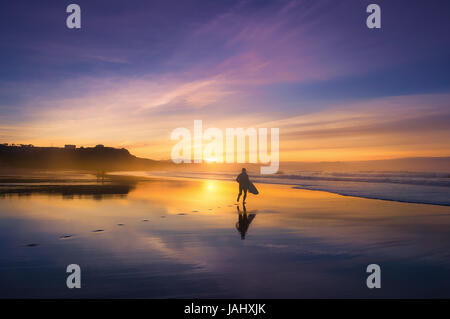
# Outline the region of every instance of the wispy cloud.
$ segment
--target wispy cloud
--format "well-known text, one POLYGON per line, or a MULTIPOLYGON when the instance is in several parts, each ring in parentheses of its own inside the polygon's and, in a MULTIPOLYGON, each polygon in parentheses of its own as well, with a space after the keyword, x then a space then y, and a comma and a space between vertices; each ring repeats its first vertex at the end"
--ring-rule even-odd
POLYGON ((179 4, 184 10, 174 10, 171 4, 152 4, 147 16, 147 3, 142 1, 141 6, 123 8, 120 2, 111 4, 111 11, 105 11, 92 3, 86 20, 87 26, 78 33, 67 33, 65 29, 52 30, 54 7, 39 33, 31 33, 32 27, 25 19, 2 46, 3 75, 0 81, 0 138, 8 142, 44 144, 90 144, 103 143, 115 146, 126 146, 141 156, 168 158, 170 153, 170 131, 176 127, 192 125, 193 119, 203 119, 207 126, 224 127, 279 127, 281 132, 282 158, 289 159, 333 160, 399 156, 407 154, 449 155, 448 134, 448 77, 441 67, 432 68, 433 83, 432 94, 425 95, 415 89, 408 91, 409 96, 396 96, 396 88, 409 86, 398 82, 414 74, 417 87, 431 54, 445 54, 450 51, 450 42, 441 29, 449 23, 442 13, 436 13, 434 21, 423 24, 422 32, 435 35, 418 39, 407 31, 418 12, 427 12, 427 5, 403 8, 400 3, 385 4, 393 10, 402 7, 396 19, 404 22, 393 25, 389 15, 383 20, 390 32, 368 32, 364 24, 364 4, 330 1, 299 1, 284 2, 238 1, 230 3, 209 3, 200 14, 190 2, 179 4), (391 78, 392 67, 409 63, 403 78, 391 78), (379 92, 376 99, 362 98, 359 89, 379 92), (321 98, 331 86, 336 98, 324 102, 321 98), (308 84, 303 89, 315 91, 309 95, 296 90, 294 85, 308 84), (367 80, 374 69, 383 74, 372 81, 367 80), (408 68, 419 60, 421 67, 411 74, 408 68), (365 74, 365 88, 357 85, 360 74, 365 74))

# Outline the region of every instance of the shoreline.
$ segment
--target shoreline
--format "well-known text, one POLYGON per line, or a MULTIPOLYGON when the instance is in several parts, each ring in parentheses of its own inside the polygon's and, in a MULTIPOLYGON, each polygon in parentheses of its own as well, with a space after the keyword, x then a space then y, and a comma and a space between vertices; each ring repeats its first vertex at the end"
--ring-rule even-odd
MULTIPOLYGON (((100 180, 93 172, 82 170, 68 170, 48 171, 32 170, 33 174, 23 174, 31 171, 22 171, 4 176, 0 176, 0 194, 4 195, 9 194, 49 193, 94 195, 97 194, 126 194, 133 189, 136 183, 152 179, 163 180, 175 180, 202 181, 209 180, 233 182, 233 180, 216 176, 171 176, 169 171, 167 175, 152 174, 152 171, 115 171, 107 173, 100 180), (128 187, 128 191, 122 188, 125 186, 128 187)), ((292 184, 273 181, 262 181, 256 178, 253 181, 258 184, 287 186, 293 189, 297 189, 328 193, 348 197, 361 198, 373 200, 378 200, 402 203, 427 205, 449 207, 450 203, 433 201, 395 198, 373 194, 356 194, 348 191, 336 189, 327 189, 318 185, 304 185, 292 183, 292 184)), ((352 182, 360 185, 364 183, 370 186, 369 182, 352 182)), ((390 184, 377 183, 383 186, 390 184)), ((433 186, 420 186, 424 188, 433 186)))
MULTIPOLYGON (((438 206, 449 207, 450 203, 441 203, 420 201, 396 199, 379 197, 350 194, 348 193, 323 189, 318 189, 306 187, 296 184, 279 183, 271 181, 271 182, 257 180, 253 182, 258 184, 273 185, 279 185, 288 186, 293 189, 299 189, 311 191, 321 192, 333 194, 348 197, 361 198, 373 200, 379 200, 393 202, 413 204, 429 205, 438 206)), ((233 180, 226 179, 202 177, 203 176, 193 177, 188 177, 156 175, 131 175, 132 172, 114 172, 108 174, 108 176, 120 176, 127 177, 132 176, 138 178, 165 178, 175 180, 209 180, 224 181, 233 182, 233 180)), ((361 183, 367 183, 365 182, 358 182, 361 183)), ((427 187, 426 185, 421 187, 427 187)))

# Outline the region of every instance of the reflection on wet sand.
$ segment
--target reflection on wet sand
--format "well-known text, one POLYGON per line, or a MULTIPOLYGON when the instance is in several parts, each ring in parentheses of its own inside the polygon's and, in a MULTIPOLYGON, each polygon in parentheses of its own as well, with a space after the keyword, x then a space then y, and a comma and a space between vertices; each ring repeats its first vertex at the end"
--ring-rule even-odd
POLYGON ((11 177, 0 177, 0 197, 17 195, 22 197, 34 194, 60 195, 65 199, 70 199, 86 197, 91 197, 97 200, 100 200, 106 197, 121 196, 125 196, 136 187, 137 180, 128 178, 126 179, 117 177, 113 178, 109 177, 105 178, 105 174, 100 177, 98 175, 90 178, 86 177, 76 179, 72 178, 65 178, 62 176, 56 179, 51 176, 31 179, 23 176, 11 177))
MULTIPOLYGON (((5 195, 0 201, 0 297, 113 297, 168 298, 235 297, 239 298, 360 297, 450 297, 450 288, 441 283, 450 281, 450 207, 400 203, 340 196, 318 191, 301 190, 281 185, 258 185, 261 194, 257 196, 248 195, 246 207, 237 207, 238 219, 234 205, 236 183, 211 180, 197 181, 182 179, 118 179, 110 182, 105 178, 104 184, 126 185, 123 196, 104 197, 100 202, 92 194, 84 195, 89 188, 78 189, 72 201, 65 200, 61 192, 30 192, 27 196, 5 195), (83 271, 83 289, 69 291, 64 286, 66 265, 78 263, 83 271), (377 262, 382 268, 382 289, 369 291, 365 285, 365 266, 377 262)), ((84 180, 70 185, 89 185, 90 181, 84 180)))
POLYGON ((101 199, 106 196, 111 195, 126 195, 135 187, 131 185, 73 185, 75 186, 67 185, 40 185, 38 186, 18 186, 13 188, 9 187, 6 189, 0 189, 0 196, 4 196, 14 194, 21 196, 23 196, 40 193, 50 195, 60 195, 67 199, 72 199, 76 197, 91 196, 96 199, 101 199))
POLYGON ((236 224, 236 228, 239 232, 241 235, 241 239, 244 240, 249 227, 254 218, 255 218, 256 214, 253 213, 247 214, 246 206, 247 205, 243 204, 243 210, 242 214, 239 206, 237 206, 238 216, 238 221, 236 224))

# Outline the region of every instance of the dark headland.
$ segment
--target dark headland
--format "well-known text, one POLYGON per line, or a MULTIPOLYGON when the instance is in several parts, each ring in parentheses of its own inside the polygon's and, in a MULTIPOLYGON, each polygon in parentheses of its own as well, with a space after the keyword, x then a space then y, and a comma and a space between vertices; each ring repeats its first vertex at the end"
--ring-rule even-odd
POLYGON ((131 154, 127 149, 121 148, 106 147, 102 145, 98 145, 94 147, 77 147, 74 145, 67 145, 64 147, 38 147, 31 145, 16 145, 0 144, 0 168, 16 168, 51 169, 75 169, 105 171, 120 170, 144 170, 162 168, 171 164, 165 161, 158 161, 149 159, 139 158, 131 154))

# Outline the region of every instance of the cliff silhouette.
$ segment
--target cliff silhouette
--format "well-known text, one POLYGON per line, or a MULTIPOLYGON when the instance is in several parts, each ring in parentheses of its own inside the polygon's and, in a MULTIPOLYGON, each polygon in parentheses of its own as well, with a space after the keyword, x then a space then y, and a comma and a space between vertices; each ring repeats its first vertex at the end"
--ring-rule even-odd
POLYGON ((32 145, 14 145, 0 144, 0 168, 28 168, 51 169, 84 169, 101 171, 124 170, 144 170, 160 168, 169 165, 167 162, 153 160, 149 159, 139 158, 131 154, 127 149, 121 148, 104 147, 102 144, 95 147, 84 147, 76 148, 75 145, 67 145, 63 148, 59 147, 36 147, 32 145))

